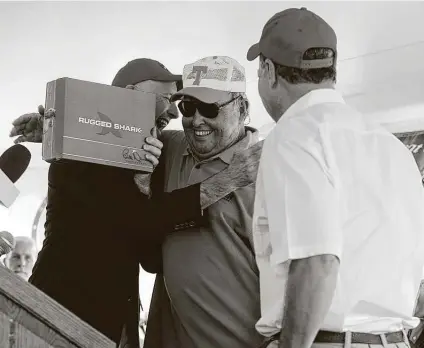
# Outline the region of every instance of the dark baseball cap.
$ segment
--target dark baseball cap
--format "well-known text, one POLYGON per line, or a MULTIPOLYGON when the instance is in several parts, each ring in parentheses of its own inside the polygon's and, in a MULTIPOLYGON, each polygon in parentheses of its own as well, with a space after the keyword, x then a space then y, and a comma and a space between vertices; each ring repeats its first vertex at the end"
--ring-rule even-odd
POLYGON ((278 64, 290 67, 305 69, 312 69, 330 67, 336 64, 337 44, 337 38, 335 32, 328 23, 324 21, 321 17, 305 8, 290 8, 276 14, 265 24, 259 43, 252 46, 247 53, 247 58, 250 62, 255 59, 261 54, 278 64), (334 53, 334 57, 323 59, 307 60, 303 59, 304 53, 310 48, 327 48, 332 49, 334 53))
POLYGON ((182 76, 173 74, 162 64, 158 61, 146 58, 139 58, 129 62, 119 70, 112 82, 112 86, 120 87, 124 88, 128 85, 132 85, 149 80, 169 82, 182 82, 182 76))

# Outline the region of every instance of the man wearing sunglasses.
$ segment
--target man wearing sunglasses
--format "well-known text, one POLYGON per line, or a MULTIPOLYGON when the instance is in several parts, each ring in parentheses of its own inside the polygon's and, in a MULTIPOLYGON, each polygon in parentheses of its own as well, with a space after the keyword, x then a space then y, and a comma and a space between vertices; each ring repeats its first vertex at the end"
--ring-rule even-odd
MULTIPOLYGON (((139 346, 138 335, 138 287, 139 263, 148 272, 156 272, 161 270, 160 244, 166 233, 182 230, 189 226, 203 225, 207 223, 201 208, 205 208, 233 185, 226 177, 222 180, 217 176, 202 185, 196 185, 168 194, 163 193, 163 170, 159 165, 154 172, 152 183, 153 198, 149 199, 140 193, 134 181, 135 171, 75 161, 62 161, 50 164, 45 240, 30 282, 118 344, 125 324, 125 340, 131 348, 139 346), (221 192, 215 192, 214 186, 228 187, 221 192)), ((177 91, 177 85, 181 80, 181 75, 173 75, 159 62, 149 59, 136 59, 123 67, 114 78, 112 85, 118 87, 156 94, 156 127, 159 133, 178 113, 175 105, 171 104, 168 98, 177 91)), ((40 110, 40 114, 26 114, 14 121, 11 136, 19 136, 15 141, 42 142, 42 116, 52 117, 55 111, 40 110)), ((153 165, 157 166, 162 144, 158 139, 151 137, 144 146, 148 153, 146 157, 153 165)))
MULTIPOLYGON (((258 347, 262 341, 254 326, 260 315, 258 274, 251 246, 251 226, 255 188, 253 184, 237 189, 208 208, 209 226, 194 226, 187 231, 167 236, 163 246, 163 277, 157 276, 150 310, 145 343, 146 348, 171 346, 189 348, 209 348, 224 347, 239 348, 258 347)), ((169 192, 202 182, 229 169, 234 152, 250 150, 258 141, 258 133, 255 129, 244 126, 249 113, 249 103, 245 94, 246 84, 244 68, 232 58, 214 56, 201 59, 195 63, 186 65, 183 72, 183 89, 172 96, 171 101, 179 101, 178 107, 183 116, 182 121, 184 131, 168 131, 163 134, 163 153, 160 160, 165 166, 165 190, 169 192)))

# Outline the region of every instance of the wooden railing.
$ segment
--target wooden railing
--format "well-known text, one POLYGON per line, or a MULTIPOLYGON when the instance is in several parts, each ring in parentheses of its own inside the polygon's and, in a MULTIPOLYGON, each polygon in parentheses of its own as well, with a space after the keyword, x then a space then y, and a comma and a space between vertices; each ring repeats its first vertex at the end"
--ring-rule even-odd
POLYGON ((45 294, 4 267, 0 266, 0 348, 93 348, 116 348, 116 344, 84 322, 45 294))

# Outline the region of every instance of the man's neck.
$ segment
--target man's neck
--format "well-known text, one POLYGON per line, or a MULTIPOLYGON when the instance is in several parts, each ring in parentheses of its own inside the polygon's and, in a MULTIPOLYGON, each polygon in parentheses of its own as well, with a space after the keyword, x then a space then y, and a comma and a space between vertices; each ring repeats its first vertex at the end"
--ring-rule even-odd
POLYGON ((289 92, 289 98, 290 100, 281 111, 281 114, 276 121, 276 122, 285 114, 288 109, 300 99, 307 94, 313 91, 323 89, 334 89, 335 87, 334 82, 329 81, 318 84, 306 83, 291 85, 289 92))
POLYGON ((219 156, 219 155, 227 150, 243 139, 246 135, 246 131, 245 127, 243 127, 240 132, 239 135, 224 148, 218 153, 215 154, 211 156, 209 156, 205 158, 200 158, 193 152, 195 151, 190 150, 191 155, 192 155, 196 162, 201 162, 206 161, 212 158, 219 156))

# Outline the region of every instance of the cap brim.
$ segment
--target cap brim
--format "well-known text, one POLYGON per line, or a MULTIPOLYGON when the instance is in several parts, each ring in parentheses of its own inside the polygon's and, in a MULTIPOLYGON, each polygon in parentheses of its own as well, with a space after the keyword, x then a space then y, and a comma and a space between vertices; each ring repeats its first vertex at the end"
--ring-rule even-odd
POLYGON ((173 102, 182 99, 183 96, 188 96, 197 99, 202 102, 209 104, 215 103, 215 102, 227 100, 231 95, 231 93, 226 91, 222 91, 204 87, 186 87, 181 90, 173 95, 170 100, 173 102))
POLYGON ((182 75, 178 75, 170 74, 168 75, 159 76, 154 80, 159 81, 167 82, 170 81, 182 81, 182 75))
POLYGON ((256 59, 260 54, 261 52, 260 53, 259 43, 255 43, 257 44, 252 45, 248 51, 247 54, 247 59, 248 61, 252 61, 256 59))

